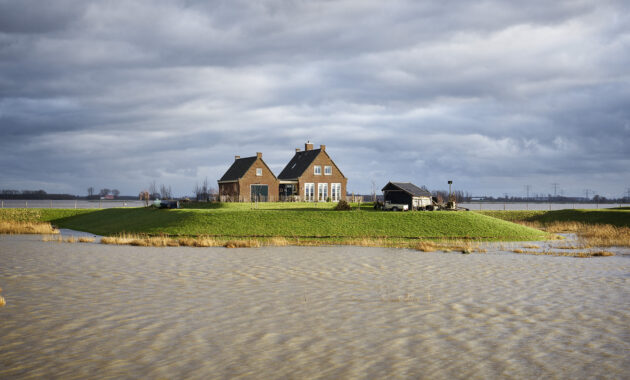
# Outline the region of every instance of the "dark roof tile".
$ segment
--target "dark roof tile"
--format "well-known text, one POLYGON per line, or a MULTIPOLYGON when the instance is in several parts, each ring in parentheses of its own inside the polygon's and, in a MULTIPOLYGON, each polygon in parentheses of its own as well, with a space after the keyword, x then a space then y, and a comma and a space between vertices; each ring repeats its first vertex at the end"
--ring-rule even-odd
POLYGON ((278 176, 277 179, 287 180, 291 180, 300 177, 315 159, 321 151, 321 149, 314 149, 311 150, 296 152, 294 156, 290 162, 286 166, 278 176))
POLYGON ((427 197, 431 197, 431 193, 427 190, 419 187, 411 183, 393 182, 389 182, 382 190, 382 191, 386 189, 389 185, 393 185, 395 187, 408 193, 413 196, 420 197, 426 196, 427 197))
POLYGON ((226 181, 234 181, 239 179, 243 177, 247 171, 253 164, 257 160, 257 156, 252 156, 254 157, 249 157, 237 159, 234 162, 219 181, 219 182, 226 181))

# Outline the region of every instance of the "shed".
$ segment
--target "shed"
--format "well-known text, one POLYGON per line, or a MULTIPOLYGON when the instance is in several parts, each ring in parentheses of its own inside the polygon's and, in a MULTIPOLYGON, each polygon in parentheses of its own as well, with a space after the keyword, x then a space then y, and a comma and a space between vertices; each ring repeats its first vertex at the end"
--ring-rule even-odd
POLYGON ((421 188, 409 182, 389 182, 382 190, 384 197, 384 201, 399 204, 407 204, 410 210, 417 209, 424 209, 428 206, 432 205, 431 193, 425 188, 421 188))

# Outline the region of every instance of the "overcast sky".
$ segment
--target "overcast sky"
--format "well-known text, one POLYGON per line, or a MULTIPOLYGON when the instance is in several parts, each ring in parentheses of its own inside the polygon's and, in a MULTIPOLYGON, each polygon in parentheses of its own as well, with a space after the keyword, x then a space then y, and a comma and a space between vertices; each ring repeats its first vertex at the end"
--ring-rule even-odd
POLYGON ((117 188, 124 194, 135 195, 153 180, 172 186, 175 195, 191 194, 195 183, 207 177, 213 186, 237 156, 250 156, 259 151, 276 175, 306 141, 323 145, 348 178, 348 191, 368 193, 390 180, 412 182, 434 190, 447 188, 446 180, 453 179, 456 188, 478 195, 524 195, 528 183, 534 193, 553 193, 553 182, 566 195, 583 195, 586 188, 606 196, 622 196, 630 185, 630 1, 563 1, 535 0, 524 2, 450 0, 434 1, 170 1, 0 0, 0 189, 33 189, 85 195, 89 186, 117 188))

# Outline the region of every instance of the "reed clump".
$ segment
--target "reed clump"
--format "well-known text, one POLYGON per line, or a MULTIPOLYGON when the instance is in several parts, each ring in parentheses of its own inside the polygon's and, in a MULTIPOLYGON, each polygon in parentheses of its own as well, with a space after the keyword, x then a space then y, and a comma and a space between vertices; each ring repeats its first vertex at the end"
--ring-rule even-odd
POLYGON ((437 250, 438 248, 437 244, 433 242, 429 241, 419 241, 414 248, 417 250, 424 252, 432 252, 437 250))
POLYGON ((586 247, 611 247, 615 246, 624 247, 630 247, 630 227, 621 227, 608 224, 588 224, 570 221, 566 222, 555 222, 544 224, 537 222, 518 222, 521 224, 529 227, 542 229, 550 233, 575 233, 580 240, 581 246, 586 247))
MULTIPOLYGON (((4 298, 0 295, 0 307, 2 307, 6 305, 6 302, 4 298)), ((0 293, 2 290, 2 288, 0 288, 0 293)))
POLYGON ((275 246, 286 246, 290 245, 290 244, 289 240, 284 237, 273 237, 268 240, 268 244, 266 245, 275 246))
POLYGON ((421 240, 411 248, 424 252, 442 251, 449 252, 455 251, 465 254, 476 252, 483 253, 488 251, 480 246, 479 242, 472 240, 465 240, 455 239, 453 240, 432 241, 426 240, 421 240))
POLYGON ((78 240, 79 242, 86 243, 91 243, 95 241, 95 239, 91 237, 79 237, 78 240))
POLYGON ((569 257, 585 258, 592 257, 614 256, 613 252, 601 250, 597 251, 560 251, 544 250, 540 251, 530 250, 515 249, 511 252, 523 254, 538 255, 560 256, 569 257))
POLYGON ((180 238, 177 240, 180 246, 193 247, 214 247, 219 246, 222 244, 215 239, 211 237, 205 236, 198 237, 190 237, 180 238))
POLYGON ((247 239, 249 240, 231 240, 227 242, 223 245, 227 248, 256 248, 261 246, 261 245, 260 241, 252 239, 247 239))
POLYGON ((55 229, 50 223, 35 222, 13 221, 4 220, 0 222, 0 234, 58 234, 59 230, 55 229))
POLYGON ((57 243, 63 242, 63 237, 60 235, 55 236, 53 235, 45 235, 44 237, 43 235, 42 241, 47 242, 59 242, 57 243))

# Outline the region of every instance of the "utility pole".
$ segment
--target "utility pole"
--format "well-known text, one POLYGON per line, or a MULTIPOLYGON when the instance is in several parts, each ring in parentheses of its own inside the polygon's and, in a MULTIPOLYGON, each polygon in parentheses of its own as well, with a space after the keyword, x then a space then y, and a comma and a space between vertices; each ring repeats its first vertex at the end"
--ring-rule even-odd
POLYGON ((554 199, 557 195, 557 188, 559 184, 557 183, 552 183, 552 185, 554 188, 554 199))
POLYGON ((529 195, 531 188, 531 184, 530 186, 529 184, 525 186, 527 195, 526 200, 526 209, 528 210, 529 195))
POLYGON ((589 199, 589 194, 590 190, 588 189, 583 190, 585 191, 585 196, 587 202, 589 199))

